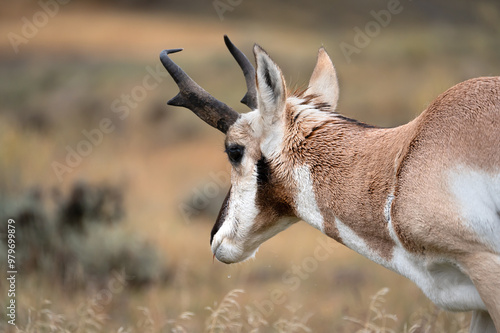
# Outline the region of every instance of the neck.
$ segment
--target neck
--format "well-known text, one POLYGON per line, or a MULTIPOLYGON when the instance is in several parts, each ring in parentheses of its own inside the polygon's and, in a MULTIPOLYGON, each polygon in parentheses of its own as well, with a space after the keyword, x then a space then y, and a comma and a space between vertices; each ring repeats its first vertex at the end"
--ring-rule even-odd
MULTIPOLYGON (((395 243, 391 237, 387 226, 396 178, 398 161, 409 139, 408 133, 412 123, 401 127, 388 129, 372 128, 339 117, 335 120, 324 124, 305 140, 302 158, 311 178, 308 207, 312 207, 311 200, 316 204, 316 209, 298 210, 299 216, 329 236, 359 253, 379 263, 387 262, 391 257, 395 243), (308 154, 308 150, 314 153, 308 154), (314 193, 313 199, 310 193, 314 193)), ((303 176, 301 182, 296 183, 308 185, 303 176)), ((300 192, 309 193, 304 187, 300 192)))

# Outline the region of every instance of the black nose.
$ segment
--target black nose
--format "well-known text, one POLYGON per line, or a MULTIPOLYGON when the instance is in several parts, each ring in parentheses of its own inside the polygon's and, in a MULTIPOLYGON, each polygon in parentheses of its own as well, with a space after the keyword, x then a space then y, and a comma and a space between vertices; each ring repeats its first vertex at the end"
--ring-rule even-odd
POLYGON ((226 217, 230 199, 231 188, 230 188, 225 198, 217 218, 215 223, 212 229, 211 234, 210 241, 210 245, 212 244, 213 238, 222 225, 226 217))

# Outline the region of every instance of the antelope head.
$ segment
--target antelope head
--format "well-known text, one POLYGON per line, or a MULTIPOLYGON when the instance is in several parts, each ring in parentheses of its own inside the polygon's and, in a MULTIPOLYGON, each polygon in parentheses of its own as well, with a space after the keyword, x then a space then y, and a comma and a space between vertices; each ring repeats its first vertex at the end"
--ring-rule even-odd
MULTIPOLYGON (((231 185, 211 233, 210 241, 213 254, 220 261, 226 263, 240 262, 254 256, 259 246, 265 241, 301 219, 306 220, 310 215, 319 214, 316 204, 307 199, 312 192, 311 178, 305 173, 300 171, 303 164, 300 151, 304 149, 304 143, 310 133, 314 132, 321 118, 314 115, 318 112, 334 111, 338 97, 338 87, 336 74, 330 59, 322 47, 318 54, 318 60, 307 89, 299 93, 288 93, 281 69, 258 44, 253 48, 257 70, 243 54, 225 35, 225 43, 243 71, 248 90, 242 102, 252 110, 241 115, 230 107, 214 98, 199 86, 169 58, 169 54, 180 51, 181 49, 166 50, 161 53, 160 59, 181 90, 168 104, 188 108, 204 121, 225 134, 225 151, 232 167, 231 176, 231 185)), ((321 230, 323 225, 314 225, 321 230)))

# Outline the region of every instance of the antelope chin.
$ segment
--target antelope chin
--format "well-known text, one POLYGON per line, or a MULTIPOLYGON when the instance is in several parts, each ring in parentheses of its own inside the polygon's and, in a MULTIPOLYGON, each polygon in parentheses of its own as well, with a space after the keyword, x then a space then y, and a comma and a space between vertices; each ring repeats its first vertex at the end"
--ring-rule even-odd
POLYGON ((231 242, 224 238, 219 244, 215 244, 211 247, 216 259, 221 262, 226 264, 230 264, 242 262, 254 257, 259 248, 244 251, 241 247, 231 243, 231 242))

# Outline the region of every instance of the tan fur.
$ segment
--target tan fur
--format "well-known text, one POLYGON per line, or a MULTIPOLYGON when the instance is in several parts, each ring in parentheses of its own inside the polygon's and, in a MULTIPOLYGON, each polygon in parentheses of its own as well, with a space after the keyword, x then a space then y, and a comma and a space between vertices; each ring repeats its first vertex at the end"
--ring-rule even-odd
POLYGON ((500 172, 500 78, 479 78, 464 82, 453 87, 441 95, 414 121, 416 130, 398 169, 397 175, 398 179, 393 207, 394 224, 400 238, 408 250, 419 253, 432 252, 460 253, 486 250, 479 240, 466 230, 457 214, 460 207, 456 207, 443 182, 443 173, 461 164, 491 172, 500 172))
POLYGON ((310 166, 318 205, 324 217, 326 234, 342 243, 335 226, 335 218, 339 219, 353 230, 384 258, 390 259, 393 242, 390 237, 384 215, 384 205, 395 184, 395 175, 394 162, 399 151, 398 143, 407 140, 401 131, 376 129, 350 122, 331 114, 328 121, 324 120, 307 133, 301 132, 303 127, 289 128, 290 132, 297 133, 285 136, 288 141, 285 145, 284 159, 293 156, 297 160, 310 166))

